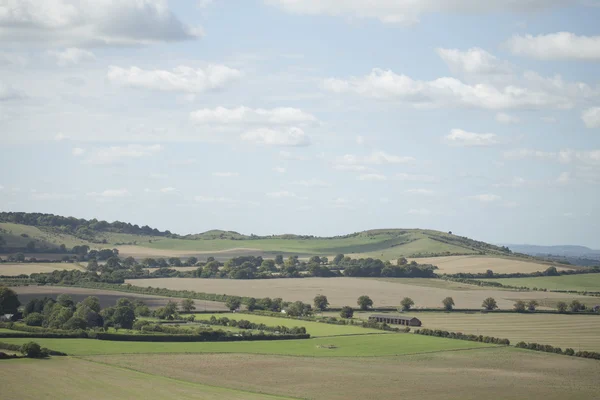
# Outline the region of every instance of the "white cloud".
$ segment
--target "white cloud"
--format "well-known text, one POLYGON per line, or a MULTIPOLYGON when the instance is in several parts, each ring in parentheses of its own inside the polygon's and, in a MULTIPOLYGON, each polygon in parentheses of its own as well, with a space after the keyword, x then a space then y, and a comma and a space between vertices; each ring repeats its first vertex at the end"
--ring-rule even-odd
POLYGON ((517 160, 522 159, 529 159, 531 158, 541 160, 558 162, 562 164, 568 164, 573 163, 591 166, 596 166, 600 165, 600 150, 584 150, 562 149, 556 152, 551 152, 528 149, 515 149, 504 153, 504 157, 507 159, 517 160))
POLYGON ((443 0, 373 0, 369 1, 359 0, 264 0, 268 4, 277 6, 290 13, 306 15, 322 15, 377 19, 384 23, 389 23, 409 25, 419 22, 419 18, 422 14, 443 12, 452 13, 479 14, 499 11, 526 12, 538 11, 560 5, 569 4, 569 0, 535 0, 521 1, 491 0, 486 1, 460 0, 447 1, 443 0))
POLYGON ((14 100, 22 98, 23 96, 20 92, 16 90, 7 84, 0 82, 0 101, 3 101, 14 100))
POLYGON ((201 29, 188 27, 179 20, 170 9, 167 0, 79 0, 75 1, 65 0, 1 0, 0 5, 0 41, 7 43, 32 42, 49 43, 59 45, 77 45, 81 46, 98 45, 133 45, 194 39, 201 36, 201 29))
POLYGON ((541 117, 541 120, 546 123, 552 124, 557 122, 559 120, 555 117, 549 116, 543 116, 545 117, 541 117))
POLYGON ((204 196, 200 195, 198 196, 194 196, 194 200, 197 202, 216 203, 234 204, 238 202, 237 201, 233 199, 226 197, 222 197, 204 196))
POLYGON ((77 157, 83 155, 85 153, 85 149, 76 147, 72 149, 72 155, 77 157))
POLYGON ((27 65, 28 61, 27 57, 21 54, 15 53, 4 52, 0 52, 0 67, 6 66, 10 66, 23 67, 27 65))
POLYGON ((166 187, 164 188, 159 189, 160 192, 165 194, 177 192, 176 188, 172 187, 166 187))
POLYGON ((510 182, 506 182, 494 184, 494 187, 508 187, 515 188, 524 186, 526 184, 526 180, 524 178, 520 177, 514 177, 510 182))
POLYGON ((101 192, 92 192, 85 194, 88 196, 92 197, 115 198, 129 197, 132 194, 126 189, 108 189, 101 192))
POLYGON ((307 187, 320 187, 322 188, 331 186, 331 184, 321 180, 312 178, 314 179, 307 180, 303 180, 292 182, 293 185, 295 185, 307 187))
POLYGON ((402 164, 414 162, 416 160, 412 157, 392 155, 383 151, 376 151, 366 156, 360 156, 349 154, 336 158, 336 165, 350 165, 371 164, 375 164, 379 165, 384 164, 402 164))
POLYGON ((360 174, 357 178, 358 180, 365 181, 383 181, 387 180, 386 176, 385 175, 372 173, 373 174, 360 174))
POLYGON ((0 185, 0 190, 4 190, 4 186, 0 185))
POLYGON ((351 210, 355 208, 351 205, 351 201, 345 198, 336 198, 331 201, 332 208, 347 209, 351 210))
POLYGON ((365 138, 363 136, 357 135, 355 139, 357 144, 359 145, 363 145, 365 142, 365 138))
POLYGON ((282 167, 274 167, 273 170, 274 171, 280 174, 284 174, 286 172, 286 168, 282 167))
POLYGON ((537 150, 527 149, 515 149, 508 151, 504 152, 504 158, 509 159, 515 160, 520 159, 532 158, 544 160, 551 160, 556 158, 556 153, 537 150))
POLYGON ((303 124, 316 122, 317 118, 311 114, 296 108, 284 107, 279 107, 271 109, 264 109, 260 108, 256 109, 241 106, 236 108, 217 107, 213 109, 204 108, 191 113, 189 118, 196 123, 212 125, 229 125, 252 124, 267 124, 271 125, 288 124, 303 124))
POLYGON ((326 79, 323 84, 325 89, 337 93, 354 93, 364 97, 407 103, 419 108, 457 107, 478 108, 494 110, 513 109, 535 109, 554 108, 563 109, 573 107, 575 101, 584 95, 588 96, 597 95, 597 91, 591 90, 587 85, 579 84, 566 85, 558 76, 548 81, 529 73, 525 78, 530 87, 524 87, 509 85, 497 87, 491 84, 483 83, 471 85, 450 77, 444 77, 429 81, 423 81, 415 80, 405 75, 399 75, 390 70, 375 68, 367 76, 345 79, 326 79))
POLYGON ((335 164, 334 163, 333 168, 340 171, 354 171, 358 172, 363 171, 370 169, 363 165, 340 164, 335 164))
POLYGON ((469 198, 485 203, 489 203, 496 202, 501 200, 501 197, 497 195, 493 194, 481 194, 473 196, 469 198))
POLYGON ((583 111, 581 117, 583 121, 587 128, 600 128, 600 107, 593 107, 583 111))
POLYGON ((278 191, 276 192, 270 192, 266 193, 267 198, 268 197, 275 198, 295 198, 299 197, 293 192, 287 191, 278 191))
POLYGON ((297 127, 291 127, 289 128, 280 128, 276 129, 266 128, 259 128, 248 131, 241 135, 241 139, 247 141, 265 145, 298 147, 310 145, 310 139, 303 130, 297 127))
POLYGON ((519 118, 506 113, 501 112, 496 114, 495 118, 497 122, 504 124, 515 124, 520 122, 519 118))
POLYGON ((450 133, 445 136, 445 142, 452 146, 475 147, 492 146, 498 144, 497 135, 490 133, 484 133, 482 134, 470 132, 465 131, 461 129, 452 129, 450 133))
POLYGON ((56 200, 63 200, 74 199, 76 195, 65 193, 57 193, 53 192, 47 193, 42 193, 34 192, 31 196, 32 199, 37 200, 47 201, 56 200))
POLYGON ((135 158, 151 157, 163 150, 162 146, 157 144, 153 145, 143 145, 132 144, 124 146, 114 146, 97 149, 87 161, 87 163, 94 164, 108 164, 135 158))
POLYGON ((188 66, 178 66, 171 71, 163 70, 146 70, 133 66, 127 69, 116 66, 110 66, 107 75, 108 79, 113 82, 120 85, 129 87, 162 91, 170 91, 188 93, 198 93, 221 89, 233 82, 241 78, 243 72, 223 65, 208 65, 207 67, 194 69, 188 66))
POLYGON ((513 54, 545 60, 569 59, 574 60, 600 60, 600 36, 578 36, 569 32, 557 32, 557 33, 537 35, 538 36, 528 35, 522 36, 516 35, 509 39, 505 44, 513 54))
POLYGON ((54 138, 55 141, 60 141, 67 140, 68 138, 65 134, 61 133, 59 133, 55 135, 54 138))
POLYGON ((437 48, 436 52, 448 66, 450 70, 454 73, 469 75, 469 74, 478 75, 484 75, 507 74, 511 73, 513 68, 510 63, 500 60, 493 55, 482 49, 478 48, 472 48, 465 51, 461 51, 457 49, 451 49, 437 48))
POLYGON ((236 172, 213 172, 212 175, 216 177, 226 177, 224 178, 231 177, 238 177, 240 173, 236 172))
POLYGON ((407 213, 413 215, 420 215, 424 216, 431 215, 432 213, 432 211, 428 209, 422 208, 418 208, 420 209, 409 209, 407 213))
POLYGON ((571 178, 571 176, 569 172, 562 172, 558 177, 556 180, 557 183, 562 184, 566 184, 570 182, 571 178))
POLYGON ((401 181, 416 182, 422 182, 427 183, 438 182, 439 180, 437 177, 428 175, 411 174, 403 173, 399 173, 397 174, 396 175, 396 179, 401 181))
POLYGON ((427 189, 418 188, 416 189, 409 189, 404 192, 411 194, 426 195, 433 195, 435 192, 433 190, 427 189))
POLYGON ((49 55, 56 59, 57 65, 64 66, 78 64, 85 61, 91 61, 96 59, 95 55, 90 51, 72 47, 66 49, 62 51, 48 51, 49 55))

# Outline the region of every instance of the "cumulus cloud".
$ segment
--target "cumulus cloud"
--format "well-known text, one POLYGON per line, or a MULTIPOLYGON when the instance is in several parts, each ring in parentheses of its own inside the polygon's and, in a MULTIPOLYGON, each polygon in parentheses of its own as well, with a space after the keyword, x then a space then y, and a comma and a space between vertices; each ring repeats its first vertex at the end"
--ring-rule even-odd
POLYGON ((296 181, 291 183, 294 185, 302 186, 307 187, 319 187, 323 188, 332 186, 329 183, 322 180, 316 179, 312 178, 314 179, 296 181))
POLYGON ((504 124, 515 124, 520 122, 519 118, 512 115, 505 113, 501 112, 496 114, 495 118, 497 122, 504 124))
POLYGON ((110 164, 130 159, 150 157, 155 155, 162 151, 163 147, 157 144, 153 145, 143 145, 131 144, 124 146, 111 146, 97 149, 87 161, 87 163, 94 164, 110 164))
POLYGON ((286 168, 282 167, 274 167, 273 170, 274 171, 280 174, 284 174, 286 172, 286 168))
POLYGON ((473 48, 463 51, 456 49, 451 49, 437 48, 436 52, 448 66, 453 73, 463 74, 484 75, 507 74, 511 73, 513 68, 508 62, 500 60, 488 52, 480 48, 473 48))
POLYGON ((482 134, 470 132, 465 131, 461 129, 452 129, 450 133, 445 136, 446 143, 452 146, 471 147, 480 147, 491 146, 495 145, 499 143, 496 135, 491 133, 482 133, 482 134))
POLYGON ((544 34, 535 36, 531 35, 515 35, 505 43, 507 47, 513 54, 545 60, 569 59, 572 60, 600 60, 600 36, 579 36, 569 32, 556 32, 558 33, 544 34))
POLYGON ((349 154, 336 158, 336 164, 350 165, 365 164, 397 164, 410 163, 415 161, 414 157, 392 155, 383 151, 376 151, 366 156, 360 156, 349 154))
POLYGON ((90 51, 78 48, 72 47, 66 49, 62 51, 53 51, 55 50, 48 51, 48 55, 56 59, 56 63, 60 66, 74 65, 86 61, 91 61, 96 59, 95 55, 90 51))
POLYGON ((587 128, 600 128, 600 107, 594 107, 585 110, 582 112, 581 117, 583 121, 587 128))
POLYGON ((100 45, 134 45, 195 39, 201 36, 202 29, 190 27, 181 22, 170 9, 167 0, 43 0, 1 0, 0 5, 0 40, 6 43, 33 42, 63 45, 93 46, 100 45))
POLYGON ((296 108, 284 107, 279 107, 271 109, 254 109, 243 106, 234 108, 217 107, 213 109, 201 109, 190 113, 190 119, 196 123, 212 125, 229 125, 252 124, 272 124, 276 125, 283 124, 303 124, 316 122, 317 118, 311 114, 296 108))
POLYGON ((556 182, 559 184, 566 184, 570 182, 571 178, 571 174, 568 172, 563 172, 557 177, 556 182))
POLYGON ((563 149, 553 152, 529 149, 514 149, 504 153, 504 158, 513 160, 526 159, 534 159, 558 162, 562 164, 572 164, 570 163, 580 164, 588 166, 600 166, 600 150, 583 150, 563 149))
POLYGON ((167 187, 159 189, 159 192, 164 194, 173 193, 177 191, 176 188, 172 187, 167 187))
POLYGON ((387 180, 387 176, 380 174, 372 173, 370 174, 360 174, 357 178, 358 180, 365 181, 383 181, 387 180))
POLYGON ((331 78, 324 81, 323 85, 325 89, 337 93, 354 93, 364 97, 407 103, 419 108, 459 107, 488 109, 493 110, 516 109, 537 109, 552 108, 563 109, 573 107, 576 98, 599 95, 596 91, 583 84, 567 84, 558 76, 549 80, 543 78, 533 73, 526 74, 525 79, 530 86, 526 87, 511 85, 496 86, 488 83, 481 83, 472 85, 450 77, 444 77, 429 81, 415 80, 405 75, 399 75, 390 70, 375 68, 367 76, 344 79, 331 78))
POLYGON ((433 190, 420 188, 415 188, 417 189, 407 189, 405 192, 409 194, 426 195, 433 195, 435 192, 433 190))
POLYGON ((241 139, 246 141, 264 145, 300 147, 310 145, 310 138, 303 130, 297 127, 292 127, 288 128, 259 128, 248 131, 241 135, 241 139))
POLYGON ((276 192, 270 192, 266 193, 267 198, 268 197, 275 198, 295 198, 299 197, 293 192, 287 191, 278 191, 276 192))
POLYGON ((28 61, 27 57, 21 54, 16 53, 4 52, 0 52, 0 67, 9 66, 23 67, 27 65, 28 61))
POLYGON ((489 203, 496 202, 501 200, 501 197, 497 195, 493 194, 478 194, 480 195, 475 195, 470 197, 471 199, 479 201, 485 203, 489 203))
POLYGON ((87 193, 87 196, 93 197, 110 198, 120 198, 127 197, 131 196, 131 193, 126 189, 108 189, 101 192, 93 192, 87 193))
POLYGON ((161 91, 168 91, 188 93, 198 93, 222 89, 231 83, 241 78, 243 72, 223 65, 208 65, 207 67, 194 69, 188 66, 178 66, 171 71, 163 70, 145 70, 135 66, 128 68, 124 68, 116 66, 110 66, 107 75, 108 79, 117 84, 128 87, 161 91))
POLYGON ((449 1, 443 0, 375 0, 369 1, 355 0, 264 0, 268 4, 276 6, 288 12, 303 15, 323 15, 362 18, 372 18, 377 19, 384 23, 410 25, 418 22, 421 15, 429 13, 454 13, 479 14, 499 11, 526 12, 533 12, 553 7, 559 5, 570 5, 569 0, 536 0, 520 1, 490 0, 486 1, 458 0, 449 1))
POLYGON ((72 149, 72 155, 77 157, 83 155, 85 153, 85 149, 76 147, 72 149))

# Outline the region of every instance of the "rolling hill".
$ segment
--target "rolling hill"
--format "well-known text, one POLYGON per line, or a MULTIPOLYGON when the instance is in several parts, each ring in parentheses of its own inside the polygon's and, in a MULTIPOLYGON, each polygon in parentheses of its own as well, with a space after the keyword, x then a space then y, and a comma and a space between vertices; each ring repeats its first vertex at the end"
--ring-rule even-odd
POLYGON ((480 255, 503 256, 511 255, 509 249, 445 232, 420 229, 385 229, 371 230, 333 237, 321 237, 289 234, 264 236, 246 235, 231 231, 213 230, 202 233, 184 236, 118 221, 111 223, 104 221, 79 219, 38 213, 0 213, 0 236, 4 239, 3 252, 25 251, 27 246, 33 246, 35 252, 58 252, 62 243, 68 248, 78 245, 87 245, 91 248, 119 248, 121 253, 139 257, 177 255, 215 256, 221 258, 227 258, 239 254, 273 255, 278 254, 306 257, 311 255, 330 256, 341 253, 355 257, 371 257, 389 260, 401 257, 425 257, 459 255, 480 255))

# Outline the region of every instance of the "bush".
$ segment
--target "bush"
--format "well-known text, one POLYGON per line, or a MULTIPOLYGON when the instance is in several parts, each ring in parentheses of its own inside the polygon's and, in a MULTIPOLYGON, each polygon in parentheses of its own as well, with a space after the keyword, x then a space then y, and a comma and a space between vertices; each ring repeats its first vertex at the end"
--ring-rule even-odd
POLYGON ((34 342, 30 342, 23 344, 20 349, 21 353, 23 353, 26 357, 31 358, 43 358, 48 356, 48 354, 43 352, 39 344, 38 344, 34 342))
POLYGON ((31 313, 29 314, 28 314, 24 321, 26 325, 31 326, 42 326, 42 325, 44 321, 44 317, 42 314, 38 313, 31 313))
POLYGON ((345 306, 341 309, 340 314, 340 315, 343 319, 344 318, 348 319, 353 317, 354 311, 351 307, 347 306, 345 306))

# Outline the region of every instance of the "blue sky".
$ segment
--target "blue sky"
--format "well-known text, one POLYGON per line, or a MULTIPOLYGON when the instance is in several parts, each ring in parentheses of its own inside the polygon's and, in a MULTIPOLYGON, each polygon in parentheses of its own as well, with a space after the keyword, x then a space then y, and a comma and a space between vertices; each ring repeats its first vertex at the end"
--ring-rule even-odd
POLYGON ((257 234, 290 233, 333 235, 375 228, 432 228, 497 243, 580 244, 600 248, 597 228, 600 224, 600 37, 600 1, 571 1, 375 0, 371 1, 297 0, 232 1, 94 0, 0 1, 0 210, 34 211, 146 224, 184 234, 217 228, 257 234))

